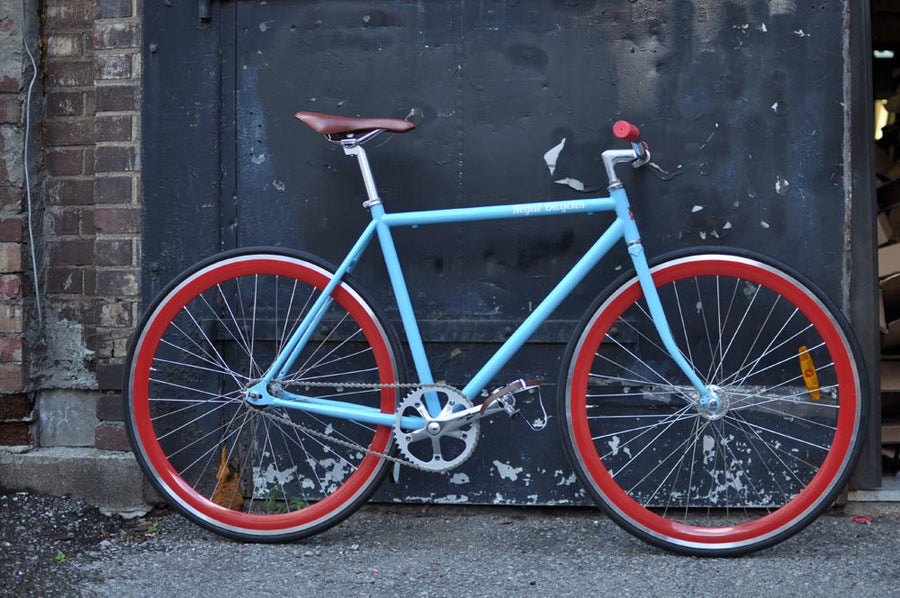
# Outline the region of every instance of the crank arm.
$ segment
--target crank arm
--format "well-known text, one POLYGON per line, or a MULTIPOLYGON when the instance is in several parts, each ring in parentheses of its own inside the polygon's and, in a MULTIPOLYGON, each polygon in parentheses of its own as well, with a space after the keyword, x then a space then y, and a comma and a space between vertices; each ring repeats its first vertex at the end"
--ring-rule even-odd
POLYGON ((429 424, 438 423, 440 427, 440 433, 445 434, 462 428, 478 420, 504 410, 499 403, 488 410, 483 412, 481 406, 476 406, 447 415, 442 414, 438 417, 426 422, 424 427, 419 428, 409 433, 412 441, 414 441, 434 435, 434 432, 429 431, 429 424))

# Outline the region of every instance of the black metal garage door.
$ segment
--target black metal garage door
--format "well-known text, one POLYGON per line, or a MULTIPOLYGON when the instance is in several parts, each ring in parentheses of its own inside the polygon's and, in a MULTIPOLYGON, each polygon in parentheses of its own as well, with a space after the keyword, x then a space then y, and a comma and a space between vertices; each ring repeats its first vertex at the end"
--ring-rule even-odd
MULTIPOLYGON (((364 192, 355 163, 292 118, 297 109, 366 117, 422 115, 421 125, 411 134, 380 138, 369 153, 382 197, 390 211, 580 197, 572 186, 603 190, 604 177, 598 153, 613 144, 610 124, 622 117, 640 124, 657 162, 675 176, 664 181, 645 172, 625 178, 651 255, 695 244, 760 248, 809 274, 839 303, 844 295, 846 250, 851 233, 869 234, 869 223, 848 218, 845 133, 844 8, 840 3, 740 2, 276 1, 260 2, 144 2, 145 32, 143 293, 147 300, 189 263, 223 248, 268 244, 303 248, 337 262, 368 221, 361 204, 364 192), (543 155, 566 140, 552 174, 543 155)), ((575 219, 472 224, 398 231, 397 239, 436 377, 460 387, 589 244, 603 219, 575 219)), ((478 451, 460 470, 441 476, 410 473, 381 492, 384 499, 535 503, 582 502, 553 427, 536 435, 520 421, 485 421, 478 451)), ((625 253, 616 253, 559 311, 496 383, 501 384, 520 376, 544 378, 543 399, 554 403, 560 357, 571 329, 591 299, 619 274, 625 253)), ((371 252, 356 275, 376 297, 391 297, 379 256, 371 252)), ((870 290, 854 300, 874 303, 870 290)))

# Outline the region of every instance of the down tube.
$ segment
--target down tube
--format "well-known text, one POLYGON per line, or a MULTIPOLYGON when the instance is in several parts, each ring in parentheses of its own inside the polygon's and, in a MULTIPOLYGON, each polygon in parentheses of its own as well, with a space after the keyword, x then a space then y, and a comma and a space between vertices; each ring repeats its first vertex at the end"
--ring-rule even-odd
POLYGON ((618 217, 595 243, 507 340, 466 386, 462 393, 471 400, 484 388, 526 342, 536 330, 594 267, 623 236, 625 225, 618 217))

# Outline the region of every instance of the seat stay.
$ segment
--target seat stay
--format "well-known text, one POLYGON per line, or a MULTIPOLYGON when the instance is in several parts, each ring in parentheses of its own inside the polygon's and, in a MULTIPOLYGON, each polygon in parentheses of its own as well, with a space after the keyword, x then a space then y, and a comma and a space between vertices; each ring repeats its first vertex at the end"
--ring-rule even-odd
POLYGON ((344 276, 352 272, 375 233, 375 222, 370 222, 339 267, 335 271, 331 279, 323 289, 303 320, 260 382, 259 386, 264 387, 274 379, 284 377, 296 361, 330 306, 332 300, 332 294, 339 285, 343 283, 344 276))

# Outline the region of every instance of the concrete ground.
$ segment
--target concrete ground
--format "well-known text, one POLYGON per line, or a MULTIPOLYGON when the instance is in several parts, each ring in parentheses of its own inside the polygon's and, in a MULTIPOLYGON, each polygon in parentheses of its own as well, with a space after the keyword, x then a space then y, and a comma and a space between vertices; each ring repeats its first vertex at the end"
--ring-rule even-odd
POLYGON ((743 558, 701 559, 670 554, 649 546, 623 532, 594 509, 430 506, 367 506, 340 525, 307 541, 278 545, 241 544, 209 534, 170 511, 159 510, 142 519, 107 518, 80 501, 23 494, 0 496, 0 596, 244 596, 296 595, 347 598, 358 596, 729 596, 900 596, 900 517, 869 515, 856 504, 830 513, 787 542, 743 558))

